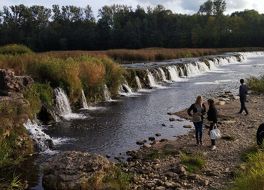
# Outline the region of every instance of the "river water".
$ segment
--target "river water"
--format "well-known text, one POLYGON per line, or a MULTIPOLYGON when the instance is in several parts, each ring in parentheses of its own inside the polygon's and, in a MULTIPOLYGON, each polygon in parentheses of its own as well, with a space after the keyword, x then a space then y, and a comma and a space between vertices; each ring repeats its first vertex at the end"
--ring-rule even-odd
MULTIPOLYGON (((264 56, 253 56, 249 56, 246 60, 241 63, 233 63, 219 67, 217 69, 199 75, 181 79, 181 81, 163 85, 162 87, 149 91, 142 92, 134 97, 123 97, 117 100, 103 103, 98 105, 101 109, 80 112, 88 117, 86 119, 65 121, 60 122, 48 128, 45 132, 53 138, 65 138, 69 140, 55 147, 56 151, 76 150, 92 152, 111 156, 112 158, 116 156, 124 156, 126 151, 140 148, 136 145, 136 141, 147 139, 158 133, 162 134, 159 139, 163 138, 172 139, 181 134, 185 134, 189 130, 182 127, 190 121, 176 122, 170 122, 168 112, 175 112, 184 109, 194 102, 196 96, 202 95, 207 98, 214 97, 218 92, 231 91, 236 94, 239 86, 239 79, 263 74, 264 68, 264 56), (164 128, 162 124, 166 125, 164 128)), ((32 189, 42 190, 40 178, 41 173, 38 165, 50 155, 48 154, 41 154, 35 158, 25 163, 27 168, 25 174, 28 178, 32 189)))

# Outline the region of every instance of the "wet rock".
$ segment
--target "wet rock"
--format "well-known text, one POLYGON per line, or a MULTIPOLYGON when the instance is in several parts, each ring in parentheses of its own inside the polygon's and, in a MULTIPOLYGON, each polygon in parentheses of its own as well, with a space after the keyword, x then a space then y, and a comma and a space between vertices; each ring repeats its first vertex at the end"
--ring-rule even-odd
POLYGON ((160 142, 168 142, 168 140, 166 139, 161 139, 160 142))
POLYGON ((137 141, 136 144, 138 145, 142 145, 148 141, 144 140, 142 141, 137 141))
POLYGON ((46 138, 45 143, 48 147, 50 149, 54 149, 54 145, 52 140, 51 139, 47 139, 46 138))
POLYGON ((155 137, 149 137, 150 142, 151 141, 155 141, 155 137))
POLYGON ((162 135, 160 133, 156 133, 155 136, 158 137, 162 135))
POLYGON ((104 183, 100 180, 110 172, 114 165, 105 158, 101 156, 87 153, 77 152, 63 152, 50 159, 44 166, 43 185, 46 190, 53 189, 61 190, 68 189, 66 190, 88 189, 93 189, 95 184, 91 181, 98 180, 96 184, 98 188, 104 186, 100 183, 104 183))
POLYGON ((192 126, 190 125, 184 125, 183 128, 192 128, 192 126))
POLYGON ((176 119, 174 118, 169 118, 169 121, 173 122, 171 121, 176 121, 176 119))
POLYGON ((161 125, 164 127, 167 125, 163 124, 161 125))

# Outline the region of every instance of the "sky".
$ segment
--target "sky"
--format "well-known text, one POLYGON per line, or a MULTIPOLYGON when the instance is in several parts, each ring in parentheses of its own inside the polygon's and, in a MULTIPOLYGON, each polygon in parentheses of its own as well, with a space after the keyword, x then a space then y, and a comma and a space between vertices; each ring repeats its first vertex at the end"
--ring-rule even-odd
MULTIPOLYGON (((105 5, 120 4, 125 4, 133 7, 134 9, 138 5, 145 7, 151 6, 152 7, 156 5, 161 4, 166 8, 171 10, 175 13, 179 13, 188 14, 196 13, 199 9, 200 5, 204 3, 207 0, 73 0, 69 1, 63 0, 0 0, 0 8, 2 9, 3 6, 6 6, 22 4, 29 6, 34 5, 42 5, 48 7, 52 7, 50 6, 54 4, 63 5, 73 5, 81 7, 84 7, 89 4, 92 8, 95 16, 97 16, 98 11, 101 7, 105 5)), ((254 9, 260 12, 260 13, 264 13, 264 0, 226 0, 227 5, 227 9, 226 13, 229 14, 235 11, 242 11, 246 9, 254 9)))

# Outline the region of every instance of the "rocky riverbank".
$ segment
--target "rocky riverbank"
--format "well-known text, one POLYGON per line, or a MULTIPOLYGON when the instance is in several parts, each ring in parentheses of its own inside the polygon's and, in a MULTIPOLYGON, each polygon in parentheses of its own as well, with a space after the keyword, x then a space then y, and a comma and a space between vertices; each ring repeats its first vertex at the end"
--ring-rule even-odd
MULTIPOLYGON (((222 138, 217 141, 217 150, 211 150, 208 129, 204 128, 204 144, 201 146, 196 146, 193 129, 186 135, 180 136, 175 139, 170 141, 166 140, 157 141, 153 140, 152 146, 143 146, 137 151, 130 151, 126 153, 130 156, 127 163, 113 164, 103 157, 86 153, 74 152, 69 152, 61 153, 50 160, 44 167, 44 186, 48 189, 52 189, 56 188, 61 189, 65 187, 72 189, 90 189, 91 186, 103 189, 111 188, 116 189, 160 190, 189 189, 195 190, 216 189, 231 189, 237 170, 243 170, 242 162, 243 154, 256 145, 255 138, 257 127, 261 124, 264 113, 262 106, 264 102, 264 97, 261 95, 251 95, 247 104, 250 111, 250 115, 237 114, 240 105, 238 99, 230 93, 226 93, 216 98, 219 115, 219 127, 222 133, 222 138)), ((185 110, 180 112, 168 114, 168 119, 172 118, 176 115, 189 120, 185 110)), ((173 122, 177 122, 177 119, 171 120, 173 122)), ((207 122, 204 126, 208 126, 207 122)))
MULTIPOLYGON (((250 111, 250 115, 237 114, 240 104, 236 97, 227 93, 216 98, 218 102, 217 108, 219 112, 219 124, 222 135, 222 139, 217 141, 217 149, 213 151, 210 148, 210 141, 208 133, 208 129, 204 129, 204 142, 203 146, 195 146, 195 140, 193 131, 186 135, 178 137, 172 141, 158 142, 150 148, 143 148, 137 152, 129 152, 132 158, 125 166, 125 170, 133 174, 132 186, 131 189, 157 189, 155 190, 169 189, 230 189, 234 178, 237 171, 244 168, 239 166, 242 162, 242 155, 257 144, 255 138, 257 128, 262 122, 262 118, 264 114, 262 106, 264 102, 264 97, 260 95, 251 95, 247 104, 250 111)), ((168 118, 176 115, 188 119, 185 109, 184 111, 172 114, 168 118)))

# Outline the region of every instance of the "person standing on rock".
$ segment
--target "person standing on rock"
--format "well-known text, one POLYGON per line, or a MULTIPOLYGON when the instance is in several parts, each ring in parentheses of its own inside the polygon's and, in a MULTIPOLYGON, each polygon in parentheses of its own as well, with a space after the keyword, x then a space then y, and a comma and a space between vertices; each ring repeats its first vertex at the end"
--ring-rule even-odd
POLYGON ((240 79, 240 82, 241 84, 239 88, 239 94, 241 106, 239 113, 240 114, 245 110, 247 116, 249 114, 245 104, 246 100, 246 97, 248 93, 248 89, 246 85, 244 83, 244 79, 240 79))
MULTIPOLYGON (((208 99, 208 106, 209 106, 207 114, 207 118, 210 123, 210 129, 209 133, 210 135, 210 131, 214 129, 217 124, 217 111, 215 107, 214 100, 212 99, 208 99)), ((216 139, 211 139, 212 150, 215 150, 216 148, 216 139)))
POLYGON ((197 145, 202 145, 202 141, 203 127, 203 116, 206 112, 206 108, 203 102, 202 96, 198 96, 196 99, 195 103, 191 105, 187 111, 188 115, 192 117, 192 120, 195 127, 195 131, 196 141, 197 145))

